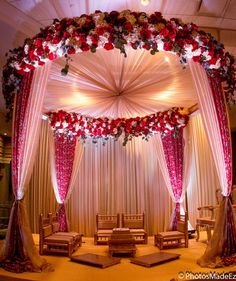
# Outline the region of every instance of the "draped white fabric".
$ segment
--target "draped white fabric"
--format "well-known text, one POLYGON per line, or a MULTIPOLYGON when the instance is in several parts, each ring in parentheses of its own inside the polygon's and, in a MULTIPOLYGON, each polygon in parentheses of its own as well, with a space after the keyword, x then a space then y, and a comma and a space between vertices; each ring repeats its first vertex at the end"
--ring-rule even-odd
POLYGON ((221 138, 221 134, 219 126, 213 98, 212 93, 211 87, 210 87, 206 73, 202 66, 200 64, 189 61, 190 68, 195 85, 197 91, 198 97, 199 106, 204 126, 207 133, 208 138, 211 148, 213 152, 213 156, 217 171, 221 186, 222 193, 224 196, 228 196, 228 187, 226 175, 226 170, 224 157, 224 153, 221 138))
POLYGON ((45 112, 63 109, 69 112, 76 112, 97 117, 105 116, 114 118, 119 117, 129 117, 142 116, 159 111, 168 109, 174 106, 189 107, 197 103, 197 97, 189 68, 183 69, 177 56, 166 52, 160 52, 155 55, 151 55, 147 50, 134 50, 128 47, 126 59, 117 49, 109 51, 101 49, 94 54, 89 52, 77 54, 72 57, 73 61, 70 64, 69 72, 67 76, 61 76, 60 71, 64 66, 65 60, 59 59, 54 62, 51 69, 44 106, 45 112))
POLYGON ((24 155, 23 159, 22 168, 18 170, 19 186, 17 190, 17 200, 21 200, 24 195, 29 182, 32 171, 36 153, 36 147, 37 147, 40 128, 42 109, 47 81, 48 75, 51 65, 50 61, 43 68, 39 68, 35 70, 32 82, 29 99, 29 105, 27 108, 26 116, 27 124, 27 128, 24 143, 24 155))
POLYGON ((33 166, 36 155, 40 129, 42 110, 46 84, 51 64, 47 63, 44 68, 36 69, 34 73, 29 95, 28 104, 26 108, 24 123, 26 130, 23 136, 24 140, 22 143, 22 150, 24 153, 20 167, 17 168, 19 183, 16 189, 16 199, 13 205, 10 217, 9 226, 5 241, 3 248, 7 257, 11 256, 9 251, 14 248, 12 245, 14 243, 12 235, 15 235, 13 227, 14 220, 14 216, 18 216, 18 225, 20 240, 22 240, 22 244, 26 255, 31 261, 33 270, 38 271, 43 270, 44 267, 47 267, 47 262, 39 256, 38 250, 35 245, 29 223, 24 197, 26 190, 29 184, 30 178, 32 175, 33 166))

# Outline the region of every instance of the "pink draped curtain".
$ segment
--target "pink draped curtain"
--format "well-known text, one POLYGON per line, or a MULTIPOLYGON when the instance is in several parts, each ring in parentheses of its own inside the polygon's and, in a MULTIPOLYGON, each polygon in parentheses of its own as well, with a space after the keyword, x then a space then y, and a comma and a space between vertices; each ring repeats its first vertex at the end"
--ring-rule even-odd
POLYGON ((55 165, 56 183, 56 187, 54 184, 54 192, 55 190, 57 195, 56 197, 59 204, 59 217, 60 231, 68 231, 68 224, 65 209, 65 201, 67 197, 70 185, 72 174, 75 155, 76 141, 76 137, 72 138, 68 138, 62 134, 58 135, 55 135, 54 139, 55 153, 55 165))
POLYGON ((176 205, 175 207, 174 214, 172 218, 171 226, 172 230, 176 230, 177 222, 177 215, 180 211, 180 204, 183 190, 183 186, 184 158, 184 149, 183 130, 181 127, 176 134, 170 133, 162 138, 162 144, 165 158, 169 176, 171 186, 175 200, 176 205))
POLYGON ((20 86, 20 90, 16 97, 14 116, 13 147, 12 169, 13 187, 13 191, 15 198, 11 212, 6 239, 1 254, 1 266, 7 270, 15 272, 34 271, 48 270, 50 268, 45 260, 40 257, 38 251, 35 246, 29 224, 24 198, 25 193, 32 171, 35 154, 38 141, 39 129, 41 118, 41 113, 45 90, 46 81, 48 76, 49 64, 43 68, 32 71, 24 75, 22 82, 20 86))
POLYGON ((229 197, 231 191, 232 179, 232 161, 231 142, 229 124, 226 105, 221 85, 220 77, 216 74, 212 76, 208 75, 204 69, 198 63, 189 62, 190 68, 197 91, 199 102, 199 106, 201 111, 203 123, 209 140, 221 187, 223 197, 216 220, 213 236, 212 237, 203 256, 198 261, 199 265, 206 267, 216 267, 224 264, 226 260, 228 265, 230 256, 231 262, 235 263, 236 244, 236 233, 234 216, 231 203, 229 197))

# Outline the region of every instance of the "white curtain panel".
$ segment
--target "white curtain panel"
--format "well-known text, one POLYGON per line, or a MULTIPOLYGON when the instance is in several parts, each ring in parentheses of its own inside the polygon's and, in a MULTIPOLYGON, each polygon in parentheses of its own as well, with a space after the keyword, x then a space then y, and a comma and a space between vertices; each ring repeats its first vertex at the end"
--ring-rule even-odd
POLYGON ((35 70, 31 86, 30 94, 29 99, 29 106, 27 107, 26 118, 27 122, 27 126, 25 140, 24 155, 23 159, 22 168, 19 172, 19 187, 17 191, 17 199, 20 200, 23 198, 31 176, 34 162, 36 154, 36 148, 38 144, 42 111, 42 109, 47 81, 48 76, 51 65, 49 61, 43 68, 39 68, 35 70))
POLYGON ((207 77, 206 72, 200 64, 189 61, 190 68, 198 95, 199 107, 201 114, 204 126, 207 133, 208 140, 213 153, 213 157, 216 167, 220 183, 223 196, 228 196, 228 188, 226 174, 226 169, 225 165, 223 148, 221 140, 221 135, 216 112, 211 88, 207 77))

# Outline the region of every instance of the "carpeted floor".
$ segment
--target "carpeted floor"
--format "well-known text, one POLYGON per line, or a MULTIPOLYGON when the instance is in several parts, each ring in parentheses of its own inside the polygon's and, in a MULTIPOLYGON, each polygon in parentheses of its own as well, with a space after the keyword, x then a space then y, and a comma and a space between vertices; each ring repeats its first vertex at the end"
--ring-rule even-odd
MULTIPOLYGON (((196 260, 205 252, 206 244, 202 238, 204 235, 201 234, 201 240, 197 243, 194 238, 189 240, 189 249, 183 248, 179 248, 164 250, 165 252, 181 254, 180 259, 176 260, 149 268, 147 268, 131 263, 128 257, 122 257, 121 263, 104 269, 71 262, 69 258, 64 256, 44 256, 55 268, 55 272, 45 273, 29 273, 15 274, 7 272, 0 268, 0 281, 20 281, 24 280, 57 281, 62 281, 66 280, 71 281, 148 281, 192 280, 186 277, 191 275, 189 274, 206 273, 221 273, 236 270, 236 266, 232 267, 217 269, 212 269, 202 268, 197 265, 196 260)), ((83 242, 82 247, 74 254, 95 253, 93 254, 108 255, 108 246, 97 246, 93 244, 93 238, 83 238, 83 242)), ((137 251, 136 256, 140 256, 149 254, 159 252, 158 248, 154 246, 153 237, 149 237, 148 245, 137 245, 137 251)), ((36 244, 38 245, 38 236, 34 235, 36 244)))
MULTIPOLYGON (((25 281, 26 279, 19 278, 15 277, 9 276, 0 275, 0 281, 25 281)), ((32 280, 28 279, 26 280, 29 281, 35 281, 31 279, 32 280)))

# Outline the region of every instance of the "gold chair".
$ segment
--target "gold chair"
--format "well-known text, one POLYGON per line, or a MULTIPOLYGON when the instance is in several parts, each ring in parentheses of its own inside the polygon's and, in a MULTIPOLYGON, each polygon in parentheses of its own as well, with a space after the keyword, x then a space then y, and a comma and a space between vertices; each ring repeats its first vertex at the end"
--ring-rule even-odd
POLYGON ((177 230, 175 231, 159 232, 158 234, 154 235, 154 243, 160 250, 164 248, 165 247, 172 247, 170 248, 177 247, 184 245, 186 249, 187 247, 188 249, 188 215, 186 211, 184 215, 177 214, 177 230))

